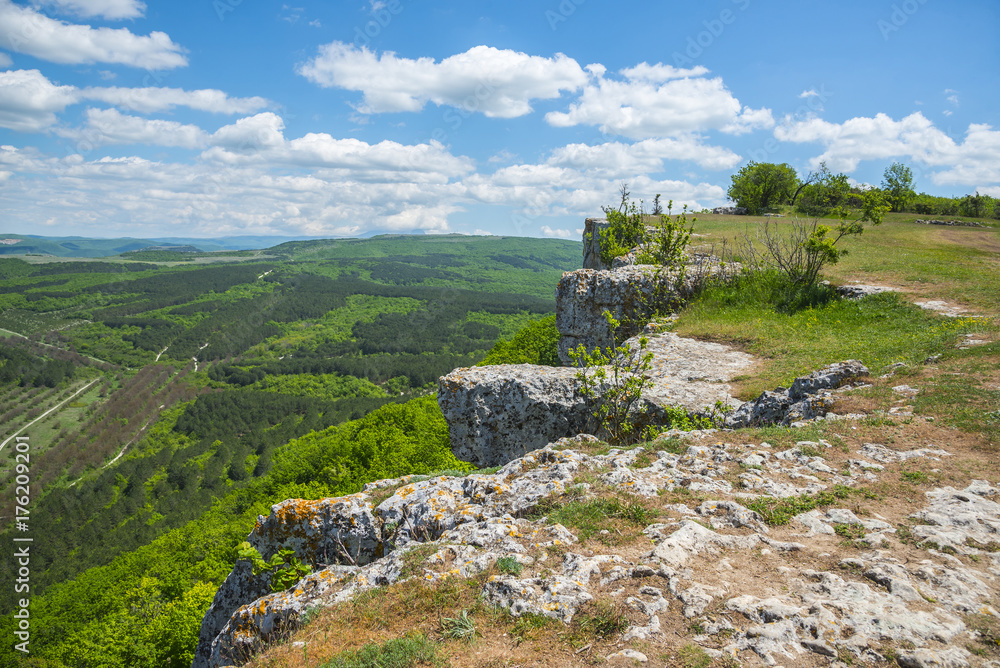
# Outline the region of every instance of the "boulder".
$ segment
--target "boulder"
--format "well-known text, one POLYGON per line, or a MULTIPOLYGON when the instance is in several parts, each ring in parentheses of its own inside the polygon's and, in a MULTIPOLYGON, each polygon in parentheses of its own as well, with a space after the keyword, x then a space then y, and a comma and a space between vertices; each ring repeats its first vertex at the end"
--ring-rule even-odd
MULTIPOLYGON (((559 438, 594 432, 599 425, 592 418, 592 410, 579 390, 578 370, 531 365, 498 365, 494 366, 458 369, 439 380, 438 402, 449 426, 452 450, 458 458, 483 467, 503 464, 559 438)), ((668 411, 680 407, 691 413, 708 413, 719 401, 729 408, 740 403, 731 396, 726 381, 753 363, 750 356, 719 344, 683 338, 669 332, 656 333, 655 327, 647 327, 648 342, 646 350, 652 355, 649 383, 637 405, 633 423, 640 429, 647 425, 664 425, 668 420, 668 411)), ((625 342, 629 347, 638 348, 638 338, 625 342)))
POLYGON ((589 218, 585 220, 585 225, 583 239, 583 269, 591 269, 604 270, 610 268, 601 260, 600 251, 600 232, 606 229, 609 225, 606 219, 589 218))
MULTIPOLYGON (((364 565, 382 556, 383 548, 371 506, 363 493, 313 501, 290 499, 272 506, 269 517, 260 516, 247 541, 267 560, 281 550, 292 549, 300 560, 315 567, 346 562, 355 565, 364 565)), ((217 592, 201 626, 193 668, 208 666, 213 653, 212 643, 237 610, 271 592, 270 572, 265 571, 255 575, 249 561, 240 560, 217 592)), ((273 620, 268 622, 268 629, 275 624, 273 620)))
POLYGON ((449 425, 452 449, 457 458, 484 467, 504 464, 559 438, 591 430, 591 416, 583 396, 578 392, 575 369, 526 365, 503 365, 457 369, 439 380, 438 402, 449 425))
POLYGON ((620 322, 619 340, 624 340, 638 333, 658 307, 679 300, 673 282, 674 274, 651 265, 630 265, 607 271, 585 269, 564 273, 558 285, 556 293, 556 326, 560 333, 559 356, 563 364, 569 366, 573 362, 568 352, 582 344, 589 350, 613 345, 614 340, 603 314, 606 309, 620 322))

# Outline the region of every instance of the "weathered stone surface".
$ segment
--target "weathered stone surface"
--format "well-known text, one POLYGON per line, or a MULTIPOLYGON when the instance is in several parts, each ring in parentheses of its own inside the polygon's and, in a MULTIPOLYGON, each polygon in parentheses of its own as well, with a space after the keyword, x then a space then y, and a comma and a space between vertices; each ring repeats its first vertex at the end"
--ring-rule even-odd
POLYGON ((853 284, 851 285, 842 285, 835 288, 838 295, 850 299, 858 299, 872 295, 879 294, 886 292, 894 292, 895 288, 885 286, 871 285, 853 284))
MULTIPOLYGON (((718 655, 755 655, 766 664, 799 665, 797 659, 853 656, 859 664, 882 661, 872 648, 895 646, 902 666, 976 666, 974 657, 959 649, 974 641, 962 618, 970 613, 1000 616, 992 607, 1000 561, 992 550, 1000 533, 1000 489, 978 480, 963 489, 944 488, 928 491, 928 504, 912 516, 912 534, 979 559, 960 560, 936 549, 924 549, 922 558, 900 558, 890 549, 854 550, 842 560, 789 558, 813 546, 773 538, 774 531, 738 501, 743 496, 813 492, 838 484, 869 484, 881 471, 854 466, 848 477, 824 463, 824 458, 801 453, 807 447, 823 452, 830 443, 802 441, 788 450, 774 451, 768 443, 735 445, 719 442, 692 446, 682 455, 661 451, 648 465, 638 466, 643 448, 587 456, 572 448, 594 437, 562 440, 510 462, 492 475, 411 477, 370 485, 370 490, 396 487, 392 495, 373 510, 361 495, 328 500, 312 522, 305 507, 282 503, 258 528, 255 540, 267 554, 283 546, 323 545, 319 537, 307 538, 313 529, 335 536, 342 526, 371 523, 387 554, 364 565, 332 565, 316 571, 287 592, 269 593, 266 579, 251 577, 248 563, 238 563, 227 581, 225 602, 218 598, 201 631, 205 641, 195 665, 215 667, 240 663, 263 648, 286 637, 307 609, 349 600, 362 591, 415 576, 432 582, 451 577, 472 578, 492 567, 500 557, 511 556, 526 569, 519 575, 495 575, 484 584, 483 598, 518 615, 531 612, 569 623, 587 603, 602 601, 627 606, 633 623, 621 638, 623 643, 665 641, 664 615, 698 619, 705 635, 690 638, 694 644, 713 637, 718 655), (653 494, 712 484, 716 496, 692 509, 680 503, 663 508, 670 516, 642 531, 654 546, 601 553, 597 541, 579 547, 576 535, 562 526, 522 517, 546 498, 555 499, 574 488, 574 499, 597 475, 609 489, 633 495, 640 488, 653 494), (752 563, 778 564, 751 594, 741 589, 740 571, 752 563), (750 491, 717 484, 740 469, 749 461, 762 484, 750 491), (812 477, 809 488, 791 486, 774 478, 812 477), (430 542, 436 550, 417 560, 413 549, 430 542), (281 515, 296 529, 279 531, 281 515), (690 520, 693 516, 711 523, 712 529, 690 520)), ((821 540, 839 524, 862 526, 869 534, 894 540, 891 522, 838 507, 801 514, 791 526, 804 541, 821 540)), ((878 455, 887 462, 945 456, 939 448, 902 452, 867 443, 846 458, 878 455)))
POLYGON ((439 380, 438 401, 449 427, 452 450, 459 459, 472 462, 481 467, 501 465, 559 438, 591 430, 591 416, 584 398, 578 391, 574 369, 527 365, 500 365, 458 369, 439 380))
POLYGON ((605 270, 610 268, 601 260, 600 247, 600 233, 608 227, 608 223, 606 219, 587 218, 585 224, 583 238, 583 261, 582 268, 587 269, 605 270))
POLYGON ((619 333, 620 340, 635 336, 649 319, 657 304, 676 296, 671 284, 670 276, 651 265, 631 265, 608 271, 586 269, 564 273, 556 292, 556 326, 560 333, 559 355, 563 365, 573 365, 568 351, 582 345, 589 350, 613 345, 615 341, 602 313, 607 310, 622 324, 619 333))
POLYGON ((829 365, 806 376, 797 378, 789 389, 779 388, 774 391, 765 391, 757 399, 745 403, 728 415, 725 420, 726 427, 733 428, 774 424, 788 425, 797 422, 824 417, 833 405, 833 395, 825 390, 838 388, 848 380, 868 375, 868 369, 856 359, 829 365))
MULTIPOLYGON (((559 438, 594 431, 597 427, 584 396, 578 391, 577 369, 526 365, 499 365, 495 366, 458 369, 439 380, 438 402, 449 425, 452 449, 457 457, 483 467, 502 464, 559 438)), ((650 382, 637 409, 636 426, 665 424, 668 408, 679 406, 695 413, 704 413, 719 402, 727 406, 738 405, 725 381, 753 363, 751 356, 719 344, 683 338, 668 332, 656 334, 654 328, 646 328, 649 333, 647 350, 653 355, 649 377, 650 382)), ((637 348, 638 340, 632 339, 627 344, 637 348)))
POLYGON ((618 339, 623 340, 638 334, 656 311, 662 313, 679 307, 697 285, 712 276, 731 275, 741 267, 738 263, 723 264, 717 257, 704 254, 692 254, 685 257, 682 281, 680 269, 652 265, 634 264, 637 256, 635 252, 616 260, 620 265, 608 271, 585 269, 564 273, 557 287, 556 296, 556 326, 560 333, 559 356, 563 364, 569 366, 574 363, 568 352, 582 345, 589 351, 613 345, 614 341, 603 314, 607 310, 620 324, 618 339))

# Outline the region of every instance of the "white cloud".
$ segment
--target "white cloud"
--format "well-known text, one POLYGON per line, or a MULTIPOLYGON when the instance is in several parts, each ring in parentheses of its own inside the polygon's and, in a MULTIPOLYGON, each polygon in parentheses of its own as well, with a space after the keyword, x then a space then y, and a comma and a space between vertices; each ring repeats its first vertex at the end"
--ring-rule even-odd
POLYGON ((627 80, 610 79, 601 74, 596 75, 594 81, 585 87, 579 99, 571 104, 567 112, 549 112, 545 119, 554 126, 596 125, 604 132, 636 139, 677 136, 685 133, 715 130, 737 135, 758 128, 773 128, 774 122, 770 109, 751 109, 742 105, 724 85, 721 78, 705 78, 700 76, 708 72, 703 66, 683 71, 663 64, 652 65, 644 64, 621 71, 627 80))
POLYGON ((83 18, 98 17, 111 20, 130 19, 138 18, 144 15, 146 7, 145 3, 138 0, 35 0, 35 4, 52 8, 56 11, 72 14, 83 18))
POLYGON ((552 237, 566 239, 572 238, 574 235, 569 229, 554 229, 546 225, 541 227, 540 229, 543 235, 547 237, 552 237))
POLYGON ((586 83, 588 76, 575 60, 562 54, 548 58, 484 46, 476 46, 464 53, 451 56, 438 62, 431 58, 407 59, 388 51, 379 56, 365 48, 359 49, 339 41, 321 46, 316 57, 298 67, 298 73, 321 86, 334 87, 363 92, 363 100, 357 110, 363 113, 418 111, 429 102, 444 106, 458 107, 470 112, 479 111, 490 117, 511 118, 530 113, 532 100, 557 98, 565 91, 576 91, 586 83))
POLYGON ((75 88, 71 86, 60 86, 53 84, 37 70, 12 70, 0 73, 0 127, 25 132, 37 132, 49 127, 56 122, 56 113, 62 111, 66 106, 75 102, 75 88))
POLYGON ((104 145, 120 145, 143 144, 161 146, 173 146, 192 149, 204 147, 207 143, 209 135, 199 127, 171 121, 146 119, 139 117, 124 115, 114 109, 103 110, 88 108, 85 113, 87 121, 83 128, 68 130, 59 130, 58 133, 77 142, 77 151, 87 151, 104 145))
POLYGON ((814 89, 808 89, 810 90, 803 91, 798 97, 802 99, 806 99, 811 97, 815 97, 821 94, 814 89))
POLYGON ((663 170, 665 160, 689 160, 707 169, 730 169, 742 161, 739 155, 723 147, 707 146, 701 143, 699 137, 689 134, 684 134, 677 138, 649 139, 630 144, 611 142, 598 145, 572 144, 554 150, 548 160, 548 164, 595 171, 613 178, 626 178, 638 172, 658 172, 663 170))
POLYGON ((225 126, 216 131, 212 137, 213 144, 226 150, 237 153, 245 153, 273 147, 282 146, 285 142, 283 134, 284 122, 277 114, 266 112, 251 117, 241 118, 233 124, 225 126))
POLYGON ((177 88, 152 87, 136 88, 112 87, 96 87, 83 89, 80 93, 80 99, 98 100, 129 110, 145 113, 170 110, 177 106, 184 106, 194 109, 216 113, 231 114, 243 114, 255 112, 270 105, 270 101, 260 97, 240 98, 232 98, 222 91, 214 89, 202 89, 189 91, 177 88))
POLYGON ((949 184, 971 186, 983 183, 1000 183, 1000 132, 985 124, 971 124, 967 130, 965 140, 959 143, 937 128, 922 113, 916 112, 897 121, 885 114, 877 114, 874 118, 857 117, 838 124, 815 118, 793 123, 788 117, 774 132, 778 140, 800 143, 816 142, 825 145, 825 151, 811 161, 814 166, 824 160, 833 171, 854 171, 862 160, 882 160, 897 158, 914 160, 932 167, 946 168, 931 174, 932 180, 939 185, 949 184))
POLYGON ((68 64, 114 63, 155 70, 170 69, 188 65, 181 46, 174 43, 166 33, 155 31, 146 36, 135 35, 127 29, 93 28, 87 25, 70 24, 47 17, 32 9, 15 5, 9 0, 0 0, 0 48, 26 54, 55 63, 68 64))
POLYGON ((9 55, 0 51, 0 67, 12 67, 13 62, 9 55))
POLYGON ((117 78, 117 74, 113 72, 106 70, 99 70, 98 73, 101 79, 108 80, 112 80, 117 78))
POLYGON ((145 113, 168 110, 181 106, 218 113, 248 113, 270 105, 269 101, 261 97, 243 98, 231 98, 221 91, 210 89, 189 91, 171 88, 121 88, 117 87, 77 89, 73 86, 61 86, 54 84, 38 70, 9 70, 0 72, 0 126, 24 132, 38 132, 51 127, 57 120, 56 114, 63 111, 66 107, 84 100, 99 100, 126 109, 145 113))
MULTIPOLYGON (((643 62, 631 68, 622 69, 620 74, 633 81, 646 81, 654 83, 660 83, 675 79, 679 79, 699 76, 709 73, 708 69, 701 65, 690 69, 684 69, 659 63, 653 65, 643 62)), ((603 75, 603 69, 597 76, 603 75)))
POLYGON ((462 176, 472 171, 474 165, 469 158, 451 155, 443 145, 435 141, 424 144, 407 145, 385 140, 374 145, 352 138, 335 138, 325 133, 309 133, 299 138, 288 140, 283 136, 284 122, 276 113, 264 112, 223 127, 212 135, 210 142, 213 146, 202 154, 202 160, 233 166, 279 166, 343 172, 349 179, 394 182, 447 183, 449 179, 462 176))

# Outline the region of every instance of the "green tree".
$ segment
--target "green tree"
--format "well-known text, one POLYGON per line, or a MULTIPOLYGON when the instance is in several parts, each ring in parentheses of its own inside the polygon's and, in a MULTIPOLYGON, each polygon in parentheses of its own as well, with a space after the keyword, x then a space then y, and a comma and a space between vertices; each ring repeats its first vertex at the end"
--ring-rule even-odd
POLYGON ((728 197, 738 206, 746 208, 749 214, 757 215, 767 209, 788 201, 798 189, 799 179, 794 169, 789 164, 758 163, 751 161, 732 177, 732 184, 727 193, 728 197))
POLYGON ((895 162, 884 171, 881 187, 886 194, 893 212, 902 212, 909 201, 914 198, 916 194, 913 188, 913 177, 911 169, 899 162, 895 162))
POLYGON ((813 179, 812 183, 802 189, 800 197, 796 206, 797 210, 809 216, 820 217, 831 215, 839 208, 845 205, 848 197, 851 192, 851 187, 847 176, 843 173, 833 174, 823 161, 815 174, 811 175, 813 179))

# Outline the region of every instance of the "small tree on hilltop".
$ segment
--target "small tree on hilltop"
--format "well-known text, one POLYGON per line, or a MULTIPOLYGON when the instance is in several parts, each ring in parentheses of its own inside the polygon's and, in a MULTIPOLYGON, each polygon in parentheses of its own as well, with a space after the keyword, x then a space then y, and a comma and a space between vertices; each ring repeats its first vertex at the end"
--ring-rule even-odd
POLYGON ((732 184, 726 195, 739 206, 746 208, 749 214, 758 215, 766 209, 779 205, 789 200, 797 190, 799 180, 794 168, 787 164, 758 163, 751 161, 732 177, 732 184))
POLYGON ((895 162, 885 170, 881 186, 887 196, 893 212, 902 212, 907 204, 916 194, 913 188, 913 178, 912 171, 902 163, 895 162))

